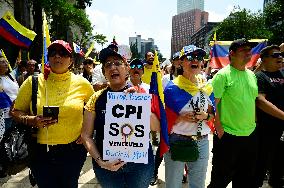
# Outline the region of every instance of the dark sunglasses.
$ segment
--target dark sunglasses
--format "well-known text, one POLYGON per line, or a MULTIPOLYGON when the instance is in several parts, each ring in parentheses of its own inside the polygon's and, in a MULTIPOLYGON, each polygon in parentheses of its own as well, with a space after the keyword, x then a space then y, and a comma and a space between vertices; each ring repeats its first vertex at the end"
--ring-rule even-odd
POLYGON ((278 58, 283 58, 284 57, 284 53, 282 52, 283 53, 279 52, 274 52, 273 54, 265 56, 267 57, 278 58))
POLYGON ((49 57, 53 57, 57 54, 62 57, 70 57, 70 55, 66 50, 62 49, 59 50, 53 49, 49 51, 48 55, 49 57))
POLYGON ((142 69, 143 67, 143 65, 139 64, 134 64, 130 65, 131 70, 132 69, 137 68, 138 69, 142 69))
POLYGON ((123 61, 112 61, 114 62, 108 61, 110 62, 106 62, 104 66, 107 70, 108 69, 112 67, 112 65, 115 65, 116 67, 120 66, 124 64, 123 61))
POLYGON ((203 60, 203 56, 191 55, 185 57, 189 60, 187 61, 192 61, 196 59, 196 60, 201 61, 203 60))

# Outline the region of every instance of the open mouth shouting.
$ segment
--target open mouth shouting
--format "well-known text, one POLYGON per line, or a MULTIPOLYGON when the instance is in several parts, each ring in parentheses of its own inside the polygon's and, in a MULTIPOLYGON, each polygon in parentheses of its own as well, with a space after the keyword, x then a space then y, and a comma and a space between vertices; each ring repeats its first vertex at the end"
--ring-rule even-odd
POLYGON ((189 66, 193 69, 198 69, 199 68, 198 64, 193 63, 189 66))
POLYGON ((118 79, 120 75, 118 72, 114 72, 110 74, 111 79, 118 79))

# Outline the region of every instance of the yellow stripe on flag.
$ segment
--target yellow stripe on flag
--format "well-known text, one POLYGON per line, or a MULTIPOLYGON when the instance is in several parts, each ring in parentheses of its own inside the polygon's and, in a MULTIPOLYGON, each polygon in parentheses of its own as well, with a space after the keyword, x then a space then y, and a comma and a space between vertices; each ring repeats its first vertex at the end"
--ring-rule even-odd
POLYGON ((92 51, 94 47, 94 42, 93 42, 86 53, 84 57, 87 58, 90 54, 92 51))
POLYGON ((7 10, 3 17, 3 19, 7 22, 18 32, 22 35, 28 38, 33 41, 36 35, 37 34, 33 31, 28 29, 15 20, 15 19, 12 14, 8 11, 7 10))

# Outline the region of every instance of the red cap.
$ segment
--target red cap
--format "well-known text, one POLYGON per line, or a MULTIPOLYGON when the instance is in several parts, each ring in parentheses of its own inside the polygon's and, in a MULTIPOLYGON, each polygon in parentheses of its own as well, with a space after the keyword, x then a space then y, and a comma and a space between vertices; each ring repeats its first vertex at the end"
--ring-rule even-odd
POLYGON ((71 54, 72 53, 72 49, 69 43, 64 41, 65 40, 57 40, 53 42, 49 45, 48 49, 51 49, 53 46, 58 45, 62 46, 64 48, 71 54))

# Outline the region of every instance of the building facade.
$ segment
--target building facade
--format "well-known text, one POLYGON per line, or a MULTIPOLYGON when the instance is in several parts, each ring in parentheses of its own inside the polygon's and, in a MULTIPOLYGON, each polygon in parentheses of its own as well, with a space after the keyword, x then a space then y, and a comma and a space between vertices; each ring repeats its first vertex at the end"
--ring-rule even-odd
POLYGON ((153 38, 143 39, 142 40, 141 35, 137 35, 136 37, 129 37, 129 45, 131 46, 135 44, 137 45, 138 53, 140 54, 141 58, 144 58, 145 53, 151 50, 156 49, 154 50, 159 51, 157 45, 154 44, 154 40, 153 38))
POLYGON ((198 9, 202 11, 204 11, 204 0, 177 0, 177 14, 178 14, 182 13, 187 12, 194 9, 198 9))
POLYGON ((180 50, 183 46, 188 45, 190 44, 191 40, 191 36, 198 30, 202 27, 207 24, 208 20, 208 12, 202 11, 199 9, 193 9, 195 10, 190 10, 190 11, 179 14, 172 17, 172 27, 171 48, 171 54, 172 54, 180 50))
POLYGON ((213 28, 220 22, 208 22, 198 30, 191 36, 191 39, 190 44, 192 44, 196 46, 205 49, 208 53, 210 49, 209 45, 209 42, 213 40, 213 38, 211 38, 213 33, 213 28))

